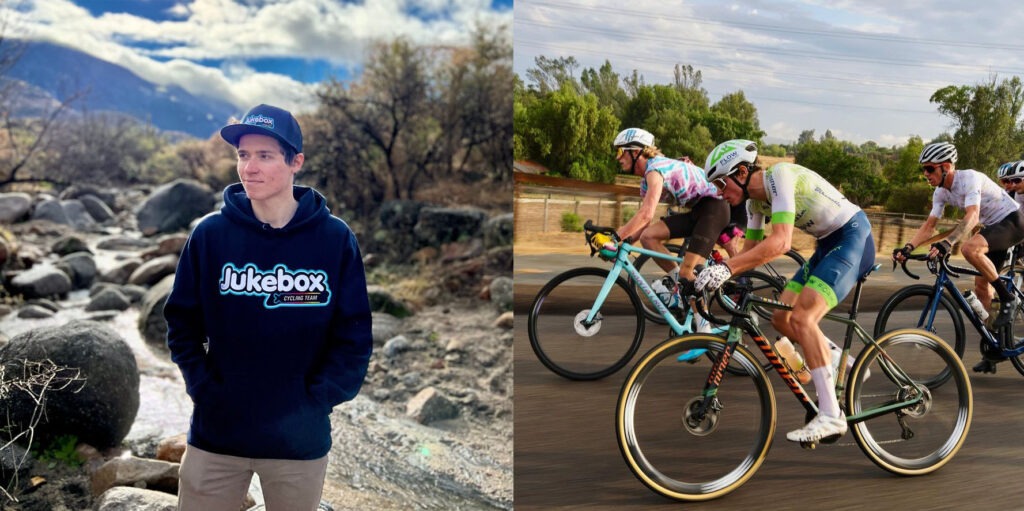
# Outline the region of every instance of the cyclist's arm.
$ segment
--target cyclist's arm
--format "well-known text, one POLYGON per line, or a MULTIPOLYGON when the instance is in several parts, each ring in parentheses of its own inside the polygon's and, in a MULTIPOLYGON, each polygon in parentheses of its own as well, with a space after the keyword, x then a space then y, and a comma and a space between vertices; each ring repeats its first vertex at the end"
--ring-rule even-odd
POLYGON ((659 203, 662 192, 664 179, 660 172, 651 171, 647 173, 645 177, 647 184, 647 191, 639 208, 635 215, 624 225, 617 229, 617 233, 620 239, 624 239, 630 236, 637 235, 649 226, 654 217, 656 209, 659 203))
POLYGON ((970 205, 965 208, 965 216, 951 231, 946 240, 952 245, 959 241, 964 241, 963 238, 979 223, 980 213, 980 209, 979 205, 970 205))
POLYGON ((938 220, 937 216, 930 215, 929 216, 922 226, 918 230, 908 243, 912 245, 916 248, 920 243, 931 237, 933 233, 938 220))
POLYGON ((792 223, 773 223, 772 234, 760 241, 749 239, 745 241, 744 252, 726 261, 732 273, 736 274, 754 268, 783 254, 790 249, 794 226, 792 223))

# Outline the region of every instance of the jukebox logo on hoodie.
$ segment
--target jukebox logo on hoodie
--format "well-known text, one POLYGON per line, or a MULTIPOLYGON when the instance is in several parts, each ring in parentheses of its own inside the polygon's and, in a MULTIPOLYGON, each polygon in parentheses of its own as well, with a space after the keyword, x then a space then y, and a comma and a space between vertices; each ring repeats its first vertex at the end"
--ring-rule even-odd
POLYGON ((230 294, 242 296, 265 296, 264 306, 269 309, 280 307, 307 306, 326 306, 330 300, 330 290, 328 285, 326 272, 319 270, 291 270, 285 265, 279 264, 269 271, 261 271, 255 264, 249 263, 240 268, 231 263, 226 263, 222 269, 222 276, 219 282, 219 288, 222 295, 230 294))

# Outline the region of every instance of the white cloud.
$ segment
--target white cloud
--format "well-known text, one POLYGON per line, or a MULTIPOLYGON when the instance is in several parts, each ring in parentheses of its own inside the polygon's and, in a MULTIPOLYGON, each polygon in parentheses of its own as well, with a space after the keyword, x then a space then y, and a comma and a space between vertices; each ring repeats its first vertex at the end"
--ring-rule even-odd
POLYGON ((221 69, 206 67, 192 61, 203 59, 227 59, 232 63, 260 57, 324 59, 339 67, 358 67, 370 42, 402 35, 418 43, 452 45, 468 43, 471 26, 478 22, 486 25, 511 24, 513 13, 493 11, 486 0, 367 0, 360 4, 321 0, 272 0, 244 3, 231 0, 197 0, 173 5, 167 12, 180 19, 156 21, 129 14, 107 13, 96 17, 68 0, 36 0, 26 12, 6 10, 28 38, 43 40, 79 49, 96 57, 122 65, 143 78, 161 85, 179 85, 190 93, 221 98, 243 109, 272 96, 278 104, 300 108, 311 103, 313 87, 279 74, 263 73, 230 64, 221 69), (166 47, 146 50, 130 46, 135 42, 157 43, 166 47), (419 19, 415 14, 430 13, 429 20, 419 19))

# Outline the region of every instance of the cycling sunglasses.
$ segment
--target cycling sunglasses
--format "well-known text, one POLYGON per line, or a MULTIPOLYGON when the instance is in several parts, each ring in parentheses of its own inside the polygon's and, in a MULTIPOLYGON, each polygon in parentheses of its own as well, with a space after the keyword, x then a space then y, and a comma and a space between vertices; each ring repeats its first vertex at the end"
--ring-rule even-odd
POLYGON ((1006 178, 999 180, 1004 184, 1010 183, 1015 184, 1020 184, 1023 180, 1024 182, 1024 178, 1019 177, 1015 177, 1013 178, 1006 178))
POLYGON ((719 192, 724 192, 727 184, 726 182, 726 178, 722 177, 710 182, 711 184, 717 188, 719 192))
POLYGON ((626 151, 638 151, 642 150, 641 148, 637 147, 617 147, 616 158, 620 158, 626 151))
POLYGON ((924 165, 920 167, 923 173, 929 174, 932 173, 941 168, 941 165, 924 165))

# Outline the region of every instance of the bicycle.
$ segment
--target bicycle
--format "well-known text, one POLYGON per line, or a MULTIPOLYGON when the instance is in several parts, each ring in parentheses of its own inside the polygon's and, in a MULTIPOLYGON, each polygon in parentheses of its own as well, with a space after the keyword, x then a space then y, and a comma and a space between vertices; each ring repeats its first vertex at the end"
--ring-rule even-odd
MULTIPOLYGON (((591 254, 615 262, 611 269, 592 267, 575 268, 557 275, 541 288, 534 300, 528 317, 528 334, 533 351, 544 366, 564 378, 575 380, 596 380, 612 374, 627 364, 640 348, 644 337, 645 323, 640 296, 621 274, 623 270, 635 279, 641 277, 628 255, 636 253, 679 261, 682 259, 633 246, 626 239, 615 253, 602 254, 591 245, 591 254)), ((639 287, 643 295, 662 316, 675 336, 694 331, 694 313, 689 307, 668 309, 644 280, 639 287)), ((598 232, 614 236, 615 230, 609 227, 594 226, 588 219, 584 227, 584 234, 588 241, 598 232)), ((742 275, 769 280, 766 276, 751 271, 742 275)), ((705 352, 695 352, 683 358, 697 358, 705 352)), ((771 288, 773 292, 781 293, 782 285, 771 288)), ((742 369, 728 366, 728 370, 744 373, 742 369)), ((712 333, 724 332, 726 327, 717 327, 712 333)))
MULTIPOLYGON (((925 329, 946 339, 953 339, 953 350, 962 358, 966 344, 966 333, 962 315, 963 313, 981 336, 981 349, 984 357, 996 359, 1007 358, 1018 372, 1024 375, 1024 361, 1021 356, 1024 351, 1024 338, 1015 338, 1012 331, 1024 332, 1024 325, 1017 325, 1016 322, 1024 322, 1024 292, 1017 286, 1024 276, 1024 271, 1012 269, 1010 274, 998 277, 1019 302, 1013 313, 1013 320, 997 332, 992 332, 978 316, 957 288, 952 279, 964 274, 976 276, 981 274, 972 269, 949 266, 948 256, 928 260, 925 254, 911 256, 908 260, 926 260, 928 270, 937 277, 931 286, 920 284, 904 287, 892 295, 880 308, 874 331, 875 336, 891 328, 894 322, 899 327, 916 320, 914 327, 925 329), (906 316, 897 319, 893 314, 900 314, 906 316), (940 304, 944 314, 939 313, 940 304)), ((944 383, 947 374, 939 374, 928 381, 929 388, 944 383)), ((907 275, 918 281, 919 277, 908 270, 904 261, 901 268, 907 275)))
MULTIPOLYGON (((778 412, 772 386, 753 353, 739 342, 744 335, 753 340, 806 411, 805 422, 817 414, 817 407, 754 322, 750 313, 755 303, 777 309, 792 309, 784 304, 747 293, 735 309, 723 301, 720 289, 715 295, 717 302, 731 315, 727 339, 699 333, 666 340, 643 355, 623 383, 616 406, 616 431, 618 447, 629 469, 645 486, 662 496, 680 501, 699 501, 717 498, 736 490, 754 475, 766 458, 775 433, 778 412), (687 365, 675 361, 679 352, 704 348, 715 355, 687 365), (746 376, 728 376, 722 367, 734 362, 746 371, 746 376)), ((836 392, 857 445, 873 463, 890 472, 905 476, 926 474, 941 468, 956 454, 966 438, 973 416, 973 400, 969 378, 959 358, 940 337, 922 330, 897 330, 874 339, 855 321, 865 274, 857 283, 849 318, 826 313, 826 319, 847 324, 843 354, 849 353, 854 332, 865 345, 848 372, 842 363, 836 376, 836 392), (913 376, 932 373, 947 367, 953 384, 931 390, 913 376)), ((801 443, 803 448, 814 449, 818 443, 801 443)), ((838 438, 825 438, 820 443, 834 443, 838 438)))
MULTIPOLYGON (((782 296, 780 291, 771 296, 772 290, 776 288, 783 289, 791 275, 782 274, 773 264, 785 257, 795 262, 798 269, 806 263, 806 259, 796 250, 791 249, 775 260, 764 263, 757 271, 756 276, 750 277, 754 282, 751 290, 756 293, 761 293, 777 300, 782 296)), ((643 311, 647 319, 657 324, 667 324, 658 311, 643 304, 643 311)), ((681 259, 685 253, 686 244, 665 243, 665 247, 670 253, 675 254, 681 259)), ((644 266, 653 256, 646 254, 639 254, 633 262, 634 267, 640 272, 644 266)), ((717 260, 722 256, 714 257, 719 251, 715 248, 712 252, 712 259, 717 260)), ((630 276, 630 284, 637 285, 636 280, 630 276)), ((760 311, 759 314, 765 319, 771 319, 760 311)))

